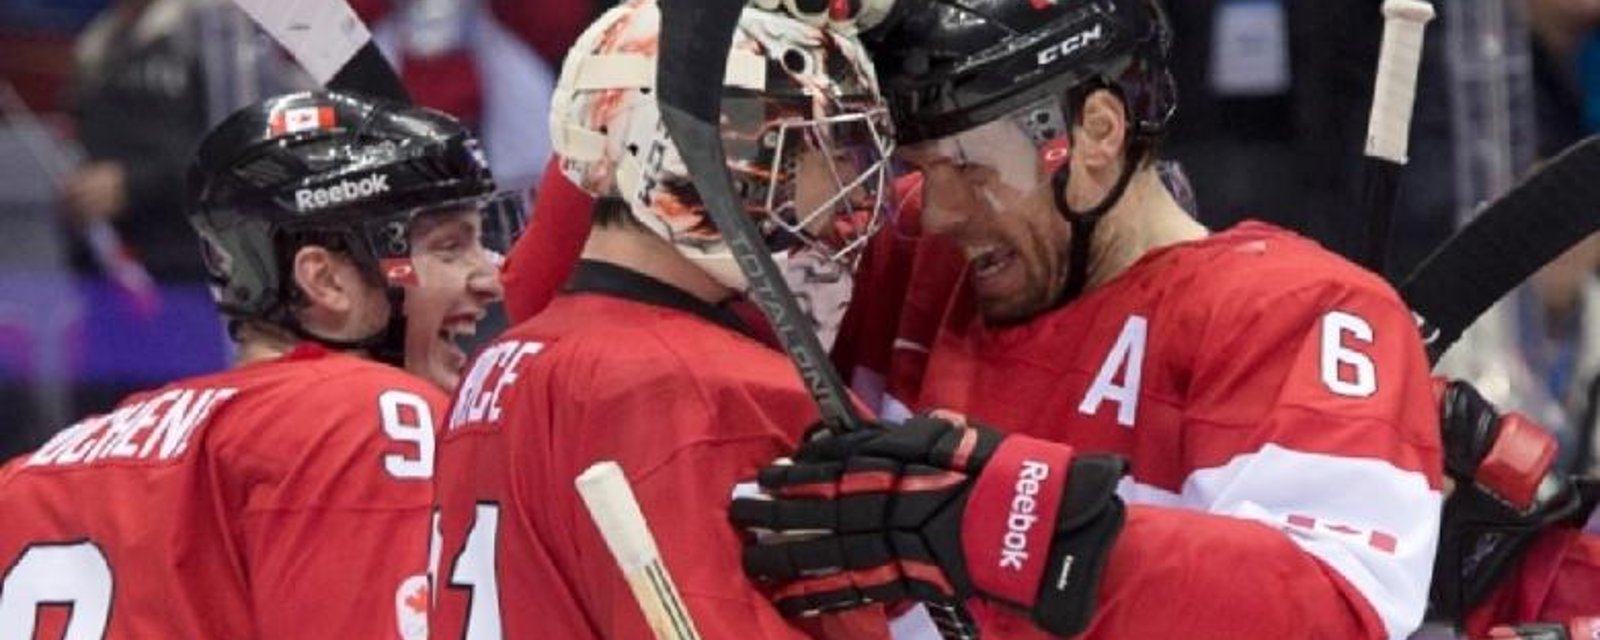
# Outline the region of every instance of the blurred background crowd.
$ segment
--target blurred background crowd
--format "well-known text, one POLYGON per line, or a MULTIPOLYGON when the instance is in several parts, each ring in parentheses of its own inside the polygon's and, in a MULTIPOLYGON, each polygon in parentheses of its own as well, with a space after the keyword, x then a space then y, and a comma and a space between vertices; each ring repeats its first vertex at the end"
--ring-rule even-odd
MULTIPOLYGON (((35 446, 52 432, 83 415, 106 409, 128 391, 228 366, 228 339, 212 308, 195 242, 181 211, 188 154, 201 133, 236 108, 267 94, 311 86, 308 79, 225 0, 0 0, 0 460, 35 446)), ((1181 105, 1163 153, 1182 163, 1194 187, 1198 217, 1214 230, 1246 218, 1264 219, 1301 232, 1348 256, 1361 244, 1363 212, 1357 209, 1359 169, 1381 26, 1380 0, 1166 0, 1177 37, 1173 58, 1181 105)), ((1600 0, 1437 0, 1438 18, 1429 28, 1410 148, 1387 275, 1403 276, 1478 208, 1549 156, 1600 129, 1600 0)), ((532 191, 549 155, 546 112, 557 69, 572 40, 611 0, 350 0, 418 101, 461 117, 480 132, 493 170, 505 186, 532 191)), ((1446 359, 1444 370, 1473 380, 1492 399, 1528 414, 1558 434, 1569 469, 1599 467, 1600 325, 1600 236, 1581 245, 1501 302, 1446 359)))

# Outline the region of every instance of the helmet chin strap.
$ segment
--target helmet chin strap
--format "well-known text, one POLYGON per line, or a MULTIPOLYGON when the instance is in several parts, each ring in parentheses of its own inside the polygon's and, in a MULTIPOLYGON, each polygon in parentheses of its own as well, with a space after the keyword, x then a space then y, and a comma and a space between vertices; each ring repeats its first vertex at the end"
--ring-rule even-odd
POLYGON ((1139 164, 1145 146, 1143 140, 1136 138, 1130 141, 1128 159, 1117 180, 1103 199, 1094 206, 1084 211, 1073 210, 1068 203, 1065 194, 1070 172, 1070 162, 1063 162, 1052 175, 1051 181, 1056 209, 1070 224, 1071 237, 1068 252, 1069 271, 1066 282, 1051 306, 1058 307, 1074 299, 1082 293, 1088 282, 1088 266, 1091 250, 1090 241, 1099 222, 1122 198, 1139 164))

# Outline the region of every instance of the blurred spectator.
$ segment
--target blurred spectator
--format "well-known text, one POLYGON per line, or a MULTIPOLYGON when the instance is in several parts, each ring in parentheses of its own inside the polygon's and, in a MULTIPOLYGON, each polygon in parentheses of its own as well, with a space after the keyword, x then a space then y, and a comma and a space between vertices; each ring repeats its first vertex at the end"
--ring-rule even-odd
POLYGON ((1552 155, 1586 135, 1600 131, 1600 0, 1527 0, 1528 19, 1534 33, 1535 85, 1539 127, 1539 153, 1544 156, 1552 155))
MULTIPOLYGON (((490 12, 497 21, 526 44, 548 64, 553 68, 558 68, 569 48, 584 28, 605 9, 616 4, 616 0, 487 0, 490 12)), ((391 0, 349 0, 351 4, 366 23, 374 24, 390 12, 391 0)))
POLYGON ((1595 382, 1600 373, 1600 252, 1600 235, 1594 236, 1551 263, 1472 326, 1440 363, 1440 372, 1472 381, 1489 400, 1503 407, 1519 411, 1555 432, 1562 445, 1560 461, 1565 468, 1598 471, 1600 439, 1595 438, 1595 382))
POLYGON ((615 0, 559 0, 540 2, 529 2, 525 0, 490 0, 490 8, 500 21, 530 45, 553 67, 558 67, 567 51, 581 31, 605 8, 615 4, 615 0))
MULTIPOLYGON (((1347 256, 1361 246, 1365 216, 1357 209, 1361 160, 1382 26, 1379 0, 1165 0, 1175 31, 1173 66, 1181 104, 1164 147, 1164 155, 1180 161, 1193 179, 1202 222, 1217 229, 1247 217, 1262 219, 1296 230, 1347 256)), ((1449 233, 1452 223, 1450 120, 1440 37, 1429 36, 1424 54, 1411 147, 1411 162, 1405 173, 1392 236, 1390 273, 1404 273, 1449 233)))
POLYGON ((354 4, 361 15, 372 25, 375 39, 417 102, 451 113, 476 130, 483 141, 487 157, 500 187, 525 192, 537 183, 550 153, 547 114, 555 79, 549 63, 498 21, 481 0, 360 0, 354 4))
MULTIPOLYGON (((96 220, 110 221, 157 280, 200 282, 205 274, 194 248, 196 239, 183 218, 181 197, 189 154, 207 124, 197 40, 189 24, 197 3, 193 0, 115 0, 85 30, 77 41, 70 106, 86 162, 66 177, 61 192, 61 210, 69 224, 79 229, 96 220)), ((86 249, 78 242, 74 263, 86 272, 92 270, 86 249)))

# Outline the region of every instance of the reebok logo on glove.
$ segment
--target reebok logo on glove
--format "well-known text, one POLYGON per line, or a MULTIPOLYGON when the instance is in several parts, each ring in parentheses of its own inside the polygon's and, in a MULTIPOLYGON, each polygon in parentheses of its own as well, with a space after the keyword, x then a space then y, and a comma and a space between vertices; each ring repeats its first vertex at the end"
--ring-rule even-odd
POLYGON ((980 592, 1029 609, 1036 600, 1045 572, 1058 516, 1069 475, 1067 469, 1074 455, 1071 447, 1021 436, 1006 437, 984 466, 969 495, 962 516, 962 546, 973 586, 980 592))
POLYGON ((331 186, 319 188, 303 188, 295 192, 296 206, 303 210, 317 209, 340 204, 354 200, 388 192, 390 188, 387 181, 389 176, 385 174, 374 174, 356 181, 345 180, 331 186))
POLYGON ((1049 478, 1050 472, 1048 465, 1034 460, 1023 460, 1017 478, 1009 515, 1007 519, 1007 530, 1002 541, 1003 545, 998 563, 1000 567, 1023 572, 1025 563, 1028 559, 1028 534, 1038 520, 1036 513, 1038 506, 1035 497, 1039 492, 1041 483, 1049 478))

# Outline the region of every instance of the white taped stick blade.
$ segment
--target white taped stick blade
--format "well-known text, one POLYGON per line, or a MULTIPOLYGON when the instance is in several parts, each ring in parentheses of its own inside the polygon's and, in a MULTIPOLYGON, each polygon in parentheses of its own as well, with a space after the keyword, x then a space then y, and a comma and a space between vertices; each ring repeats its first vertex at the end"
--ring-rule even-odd
POLYGON ((626 575, 658 561, 659 553, 636 499, 620 466, 612 461, 601 461, 589 467, 575 479, 574 483, 608 547, 626 575))
POLYGON ((363 46, 371 40, 370 33, 346 0, 232 0, 238 6, 300 62, 319 84, 326 85, 363 46))
POLYGON ((1399 164, 1406 163, 1409 133, 1423 44, 1425 26, 1435 15, 1432 4, 1421 0, 1386 0, 1383 6, 1385 24, 1365 150, 1366 155, 1399 164))

